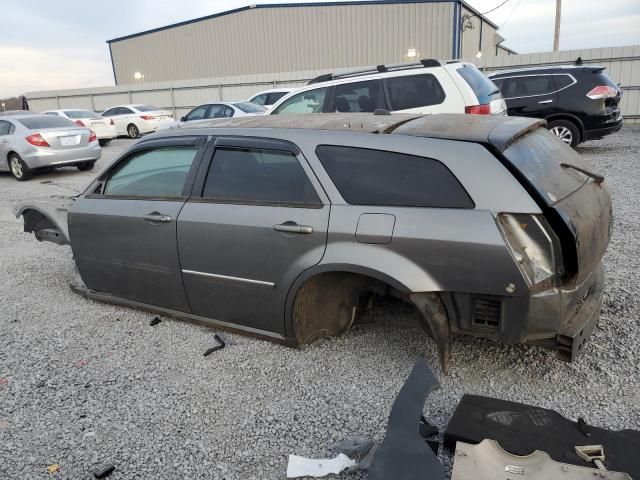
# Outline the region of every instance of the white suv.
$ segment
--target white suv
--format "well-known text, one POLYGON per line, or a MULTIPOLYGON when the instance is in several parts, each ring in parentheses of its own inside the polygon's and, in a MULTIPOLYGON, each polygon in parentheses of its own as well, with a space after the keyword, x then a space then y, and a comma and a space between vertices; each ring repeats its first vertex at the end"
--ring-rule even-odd
POLYGON ((347 112, 373 112, 380 109, 396 112, 428 114, 446 113, 493 114, 506 115, 506 105, 499 90, 491 80, 470 63, 462 62, 450 62, 443 65, 436 60, 426 59, 416 63, 393 65, 381 65, 373 69, 364 69, 337 74, 322 75, 310 81, 307 86, 292 92, 281 99, 269 110, 268 114, 347 112))

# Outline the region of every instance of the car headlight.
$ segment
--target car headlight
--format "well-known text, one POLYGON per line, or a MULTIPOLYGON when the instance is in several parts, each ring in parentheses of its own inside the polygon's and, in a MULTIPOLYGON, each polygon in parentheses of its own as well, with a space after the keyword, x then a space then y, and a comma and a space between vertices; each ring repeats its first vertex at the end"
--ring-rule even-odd
POLYGON ((530 287, 535 285, 541 288, 548 288, 554 285, 558 270, 560 250, 559 241, 542 215, 523 214, 501 213, 498 217, 498 223, 513 257, 530 287))

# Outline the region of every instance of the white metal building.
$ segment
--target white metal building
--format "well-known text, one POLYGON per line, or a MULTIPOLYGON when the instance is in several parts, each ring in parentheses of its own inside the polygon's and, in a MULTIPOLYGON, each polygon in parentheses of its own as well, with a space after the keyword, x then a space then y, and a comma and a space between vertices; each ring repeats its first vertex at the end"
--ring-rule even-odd
POLYGON ((461 0, 376 0, 324 3, 254 5, 126 36, 108 41, 116 84, 127 84, 270 73, 332 69, 348 67, 398 63, 425 58, 445 59, 474 57, 479 51, 486 56, 514 53, 500 44, 504 39, 495 33, 498 27, 461 0))

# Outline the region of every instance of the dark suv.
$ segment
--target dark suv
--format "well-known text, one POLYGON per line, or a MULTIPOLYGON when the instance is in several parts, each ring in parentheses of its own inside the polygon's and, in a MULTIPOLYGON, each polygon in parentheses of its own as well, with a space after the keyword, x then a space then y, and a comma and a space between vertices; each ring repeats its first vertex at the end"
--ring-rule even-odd
POLYGON ((516 69, 489 74, 489 77, 500 89, 507 104, 508 115, 541 118, 547 120, 549 129, 565 142, 573 147, 584 141, 597 139, 620 130, 622 123, 622 117, 619 105, 622 91, 604 72, 604 67, 598 66, 575 65, 516 69))

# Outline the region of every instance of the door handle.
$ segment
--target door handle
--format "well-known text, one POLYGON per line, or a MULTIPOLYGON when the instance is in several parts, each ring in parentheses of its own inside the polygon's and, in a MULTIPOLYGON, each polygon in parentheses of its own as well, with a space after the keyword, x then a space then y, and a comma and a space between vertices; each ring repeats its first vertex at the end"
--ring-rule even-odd
POLYGON ((284 222, 286 223, 274 225, 273 228, 275 231, 292 233, 305 234, 312 234, 314 229, 310 226, 299 225, 294 222, 284 222))
POLYGON ((540 104, 546 104, 551 103, 554 101, 550 99, 549 100, 545 100, 537 102, 540 104))
POLYGON ((143 216, 143 219, 148 222, 153 223, 168 223, 172 221, 172 217, 168 215, 164 215, 157 212, 153 212, 151 213, 143 216))

